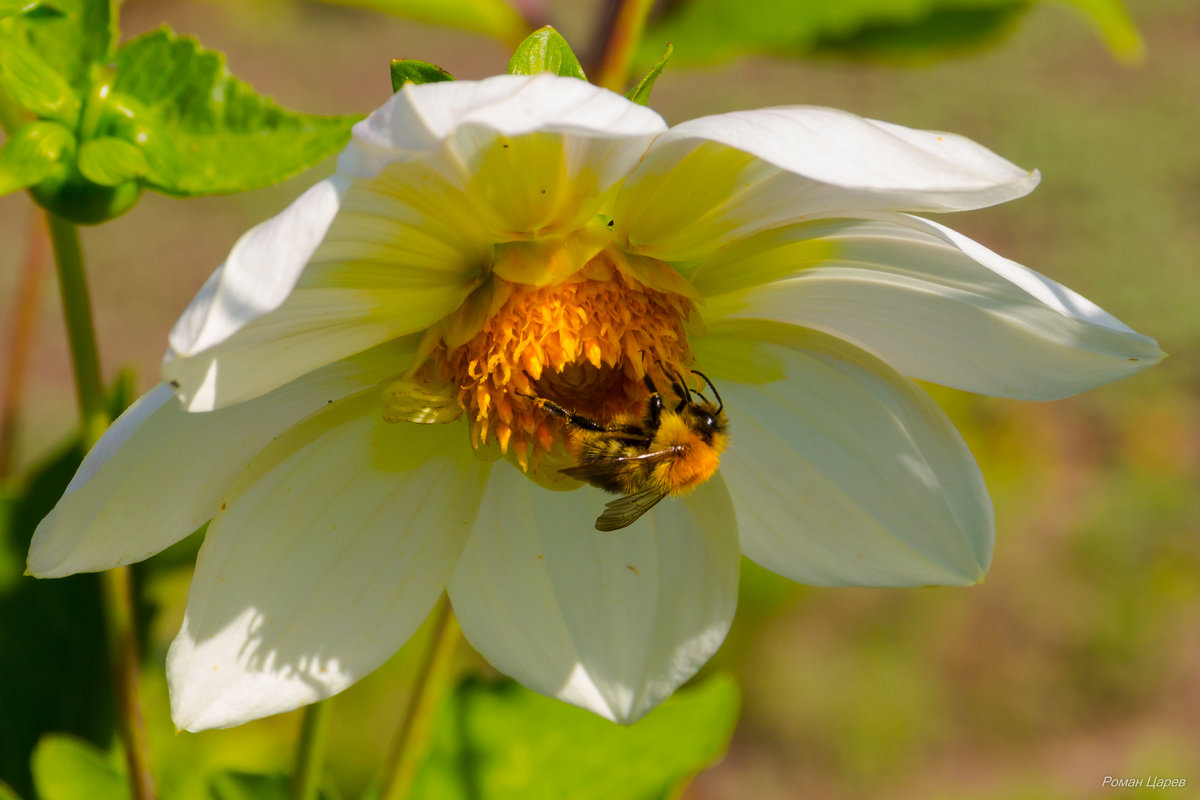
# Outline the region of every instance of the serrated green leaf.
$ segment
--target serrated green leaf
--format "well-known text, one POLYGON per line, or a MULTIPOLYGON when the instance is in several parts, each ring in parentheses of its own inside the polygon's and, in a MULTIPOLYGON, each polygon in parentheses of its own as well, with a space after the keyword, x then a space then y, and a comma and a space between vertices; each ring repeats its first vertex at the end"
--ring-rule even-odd
POLYGON ((390 65, 390 73, 393 92, 397 92, 407 83, 421 84, 456 80, 454 76, 447 71, 435 65, 423 61, 407 59, 403 60, 393 59, 390 65))
MULTIPOLYGON (((208 794, 210 800, 293 800, 289 778, 282 775, 268 775, 239 772, 223 772, 212 776, 209 781, 208 794)), ((331 784, 321 787, 318 797, 322 800, 340 800, 340 796, 331 784)))
POLYGON ((525 21, 506 0, 324 0, 332 4, 364 8, 403 17, 424 23, 476 32, 496 38, 509 43, 516 43, 528 33, 529 27, 525 21))
POLYGON ((701 769, 717 760, 726 748, 737 716, 738 692, 731 677, 719 675, 696 688, 681 691, 632 727, 621 727, 565 703, 538 695, 510 682, 485 683, 471 678, 463 682, 443 705, 436 720, 429 755, 418 770, 412 795, 417 800, 573 800, 585 798, 621 798, 625 800, 661 799, 701 769))
POLYGON ((155 141, 142 146, 153 168, 146 182, 165 193, 188 196, 245 191, 279 182, 329 157, 345 146, 357 116, 314 116, 286 110, 227 73, 223 54, 202 48, 194 38, 175 35, 165 28, 137 37, 124 44, 117 53, 115 91, 139 102, 139 121, 155 141))
POLYGON ((73 128, 78 121, 80 102, 73 87, 63 76, 28 45, 19 39, 0 36, 0 82, 11 97, 20 107, 39 117, 60 121, 73 128))
POLYGON ((74 136, 68 129, 58 123, 45 121, 34 121, 23 125, 0 149, 0 195, 37 184, 49 175, 59 161, 64 150, 72 146, 74 136))
POLYGON ((103 137, 85 142, 80 146, 77 161, 80 172, 90 181, 105 186, 113 186, 145 176, 149 169, 146 157, 137 146, 125 140, 113 137, 103 137))
POLYGON ((50 4, 57 13, 29 13, 14 15, 0 20, 0 52, 6 42, 24 46, 36 54, 57 73, 64 82, 75 90, 76 96, 82 97, 88 86, 93 65, 105 63, 111 59, 117 39, 117 0, 52 0, 50 4))
POLYGON ((129 785, 122 771, 108 755, 89 743, 71 736, 49 733, 40 740, 33 754, 33 771, 34 781, 40 800, 130 800, 129 785))
POLYGON ((550 72, 560 76, 577 78, 587 80, 580 63, 567 42, 555 29, 547 25, 526 37, 516 48, 508 66, 508 73, 519 75, 532 75, 544 72, 550 72))
POLYGON ((650 70, 627 95, 630 100, 641 105, 648 105, 652 89, 657 79, 661 74, 674 49, 672 43, 667 43, 665 52, 650 70))
MULTIPOLYGON (((808 2, 804 0, 759 0, 748 14, 743 0, 680 0, 664 7, 664 12, 649 27, 639 51, 638 63, 649 64, 656 55, 655 43, 670 40, 678 48, 677 61, 690 65, 720 62, 735 57, 757 53, 784 56, 829 55, 907 63, 922 63, 995 43, 1011 32, 1036 0, 910 0, 900 3, 889 0, 841 0, 836 3, 808 2)), ((1072 4, 1090 18, 1118 58, 1140 52, 1140 39, 1119 0, 1039 0, 1072 4)))

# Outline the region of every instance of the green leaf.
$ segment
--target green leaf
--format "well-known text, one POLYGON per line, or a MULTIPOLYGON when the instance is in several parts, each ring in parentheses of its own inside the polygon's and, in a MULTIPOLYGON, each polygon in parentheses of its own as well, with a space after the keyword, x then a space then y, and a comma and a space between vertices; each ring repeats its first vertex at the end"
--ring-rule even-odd
POLYGON ((1028 9, 1024 4, 1009 7, 966 9, 941 9, 933 12, 919 24, 899 24, 883 23, 867 25, 853 35, 842 38, 831 37, 814 45, 813 54, 908 65, 919 65, 938 59, 980 50, 999 41, 1014 31, 1028 9))
MULTIPOLYGON (((20 15, 39 16, 60 16, 64 13, 57 3, 44 0, 0 0, 0 19, 10 16, 20 15)), ((0 794, 0 800, 4 795, 0 794)))
POLYGON ((391 83, 393 92, 398 92, 406 83, 420 84, 449 81, 455 80, 454 76, 447 71, 430 63, 417 60, 404 60, 392 59, 390 66, 391 83))
POLYGON ((664 53, 650 70, 627 95, 630 100, 641 105, 648 105, 651 91, 657 79, 661 74, 674 49, 672 44, 668 42, 664 53))
MULTIPOLYGON (((654 43, 669 40, 678 48, 677 61, 691 65, 713 63, 748 54, 769 54, 794 57, 820 54, 904 63, 921 63, 993 44, 1012 31, 1036 0, 841 0, 833 4, 803 0, 759 0, 748 14, 744 0, 682 0, 664 6, 664 12, 650 25, 639 51, 639 62, 649 64, 655 56, 654 43)), ((1141 53, 1141 41, 1120 0, 1040 0, 1072 4, 1092 21, 1116 56, 1129 60, 1141 53)))
POLYGON ((73 128, 78 121, 80 102, 72 85, 32 48, 19 39, 0 37, 0 83, 18 105, 36 116, 60 121, 73 128))
POLYGON ((417 800, 562 800, 605 798, 641 800, 665 797, 693 775, 719 758, 726 748, 737 717, 738 693, 732 678, 720 674, 697 688, 681 691, 635 725, 623 728, 571 705, 530 692, 511 682, 485 683, 472 678, 462 682, 444 704, 436 720, 428 756, 417 772, 412 796, 417 800))
POLYGON ((564 38, 550 26, 545 26, 526 37, 517 47, 508 65, 508 73, 520 75, 532 75, 547 71, 565 77, 572 77, 587 80, 580 63, 564 38))
POLYGON ((77 97, 82 97, 88 87, 93 66, 106 63, 111 60, 117 39, 117 0, 51 0, 46 9, 33 13, 19 14, 0 19, 0 61, 7 61, 7 46, 25 46, 55 71, 63 81, 74 89, 77 97), (59 13, 45 13, 51 7, 59 13))
POLYGON ((123 139, 112 137, 103 137, 85 142, 80 146, 77 163, 80 171, 89 181, 105 186, 114 186, 146 175, 149 169, 146 156, 136 145, 123 139))
POLYGON ((472 31, 493 37, 508 43, 516 43, 528 33, 529 27, 525 21, 506 0, 324 0, 333 4, 357 7, 383 12, 429 24, 472 31))
POLYGON ((314 116, 286 110, 227 73, 223 54, 202 48, 192 37, 177 36, 165 28, 135 38, 121 46, 117 54, 114 92, 136 102, 135 118, 143 127, 140 143, 151 169, 146 183, 166 193, 187 196, 246 191, 279 182, 333 155, 346 144, 357 116, 314 116))
POLYGON ((40 800, 127 800, 131 797, 128 782, 123 772, 108 755, 89 743, 71 736, 49 733, 40 740, 33 754, 33 777, 40 800))
POLYGON ((1109 49, 1117 58, 1126 63, 1141 63, 1145 54, 1145 45, 1137 28, 1121 0, 1062 0, 1068 5, 1072 6, 1089 20, 1109 49))
POLYGON ((74 136, 68 129, 55 122, 35 121, 24 124, 0 149, 0 195, 37 184, 51 173, 61 158, 64 150, 73 146, 74 136))
POLYGON ((0 780, 0 800, 21 800, 20 796, 6 783, 0 780))
MULTIPOLYGON (((293 796, 289 778, 282 775, 268 775, 238 772, 224 772, 212 776, 209 781, 208 796, 211 800, 292 800, 293 796)), ((332 785, 327 785, 320 788, 319 795, 320 800, 339 800, 340 796, 332 785)))

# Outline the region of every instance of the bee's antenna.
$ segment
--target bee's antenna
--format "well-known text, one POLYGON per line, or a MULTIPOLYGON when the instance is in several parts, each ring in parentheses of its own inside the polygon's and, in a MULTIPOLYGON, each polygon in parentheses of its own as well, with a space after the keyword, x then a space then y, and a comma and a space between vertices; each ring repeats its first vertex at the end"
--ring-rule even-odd
POLYGON ((714 395, 718 401, 719 407, 716 413, 720 413, 723 409, 723 401, 718 391, 715 386, 708 377, 699 371, 693 369, 691 372, 701 377, 707 385, 713 391, 714 395))
POLYGON ((691 397, 692 391, 678 370, 675 370, 675 378, 683 389, 684 393, 685 393, 681 400, 685 400, 688 404, 692 403, 691 397))

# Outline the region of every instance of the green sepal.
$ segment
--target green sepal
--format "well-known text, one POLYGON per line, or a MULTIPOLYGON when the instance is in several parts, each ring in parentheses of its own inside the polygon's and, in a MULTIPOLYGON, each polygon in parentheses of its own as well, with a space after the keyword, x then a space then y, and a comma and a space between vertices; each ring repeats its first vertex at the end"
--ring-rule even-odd
POLYGON ((73 128, 79 120, 80 102, 75 90, 68 81, 30 46, 17 37, 0 36, 0 82, 16 104, 37 117, 59 121, 73 128))
POLYGON ((72 148, 74 137, 70 130, 58 123, 49 121, 35 121, 22 125, 0 149, 0 195, 32 186, 42 181, 53 172, 64 152, 72 148))
POLYGON ((64 734, 48 734, 39 741, 33 754, 32 765, 34 781, 40 800, 129 800, 130 790, 124 772, 110 756, 86 741, 64 734))
POLYGON ((333 155, 345 145, 357 116, 315 116, 286 110, 228 73, 223 54, 203 48, 196 40, 162 28, 127 41, 117 52, 114 96, 124 98, 124 106, 134 109, 121 124, 141 126, 134 141, 144 151, 150 168, 145 177, 146 184, 160 191, 177 196, 194 196, 245 191, 277 183, 333 155))
POLYGON ((628 92, 627 96, 631 101, 645 106, 649 104, 650 94, 655 83, 673 53, 674 49, 672 43, 667 43, 664 53, 647 74, 628 92))
POLYGON ((447 71, 431 63, 410 59, 393 59, 390 64, 390 72, 391 82, 393 93, 398 91, 407 83, 422 84, 449 81, 454 81, 455 77, 447 71))
POLYGON ((518 75, 531 75, 548 72, 561 76, 586 80, 586 76, 580 63, 567 42, 555 29, 547 25, 526 37, 517 47, 508 65, 508 73, 518 75))
POLYGON ((77 160, 80 173, 91 182, 104 186, 113 186, 145 176, 149 170, 148 162, 142 150, 129 141, 114 137, 103 137, 84 142, 79 149, 77 160))
POLYGON ((71 223, 83 225, 95 225, 120 216, 132 208, 140 197, 142 186, 138 181, 129 181, 113 186, 105 186, 91 182, 82 176, 74 165, 68 167, 60 164, 49 177, 30 189, 30 193, 39 205, 71 223))

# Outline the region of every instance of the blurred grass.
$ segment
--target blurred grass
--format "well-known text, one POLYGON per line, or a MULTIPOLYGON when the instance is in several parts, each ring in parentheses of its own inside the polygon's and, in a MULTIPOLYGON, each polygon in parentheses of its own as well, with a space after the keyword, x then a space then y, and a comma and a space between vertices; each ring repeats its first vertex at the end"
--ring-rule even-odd
MULTIPOLYGON (((687 798, 970 798, 978 800, 1162 796, 1160 792, 1100 789, 1103 777, 1187 777, 1190 786, 1169 796, 1184 798, 1200 781, 1200 546, 1200 199, 1200 6, 1190 0, 1143 0, 1131 8, 1148 42, 1146 63, 1133 71, 1115 63, 1066 9, 1041 8, 998 50, 917 70, 882 69, 837 62, 746 61, 732 67, 664 73, 653 102, 670 122, 736 108, 793 103, 827 104, 909 125, 959 131, 1044 174, 1042 185, 1029 199, 944 220, 1004 254, 1062 281, 1160 342, 1171 358, 1132 380, 1060 402, 1030 405, 931 388, 977 454, 996 504, 999 538, 988 582, 970 590, 822 590, 800 587, 746 564, 740 615, 714 666, 738 673, 746 697, 742 722, 727 760, 695 781, 687 798)), ((501 71, 508 56, 498 44, 360 12, 298 3, 142 2, 125 5, 129 34, 166 22, 229 54, 233 70, 289 106, 317 112, 362 112, 386 98, 390 57, 427 59, 469 79, 501 71)), ((249 195, 184 202, 150 195, 127 217, 86 234, 106 368, 132 361, 150 385, 169 325, 242 230, 278 210, 312 180, 313 175, 249 195)), ((146 569, 148 595, 161 606, 152 624, 147 684, 154 747, 176 798, 202 798, 202 772, 217 767, 287 770, 299 716, 287 715, 229 731, 175 736, 168 721, 161 657, 181 618, 192 542, 146 569)), ((417 643, 335 701, 330 769, 346 796, 366 784, 383 753, 411 680, 417 643)), ((44 301, 18 456, 25 466, 65 434, 75 409, 54 291, 44 301)), ((22 248, 24 199, 0 198, 0 308, 4 314, 22 248)), ((562 0, 569 35, 583 14, 562 0)))

